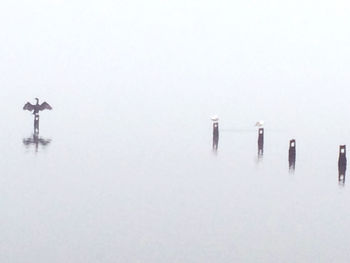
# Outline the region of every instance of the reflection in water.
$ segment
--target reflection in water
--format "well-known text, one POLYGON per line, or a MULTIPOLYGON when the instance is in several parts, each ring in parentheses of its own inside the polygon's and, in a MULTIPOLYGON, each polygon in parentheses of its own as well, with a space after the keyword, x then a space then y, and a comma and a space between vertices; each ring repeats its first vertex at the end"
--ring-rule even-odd
POLYGON ((27 138, 23 139, 23 144, 29 147, 31 145, 35 145, 35 151, 38 152, 39 145, 44 146, 44 147, 48 145, 51 141, 51 139, 45 139, 41 137, 39 137, 39 134, 34 133, 32 137, 27 138))
POLYGON ((215 137, 214 135, 213 140, 213 144, 212 148, 213 146, 213 151, 215 151, 215 153, 218 149, 218 137, 215 137))
POLYGON ((340 185, 344 185, 345 184, 346 168, 347 164, 346 153, 346 145, 340 145, 339 150, 338 168, 338 180, 340 185))
POLYGON ((32 137, 24 138, 23 140, 23 144, 28 147, 31 145, 34 145, 35 147, 35 152, 38 152, 39 145, 43 146, 44 147, 48 145, 51 141, 51 139, 45 139, 41 137, 39 137, 39 116, 40 115, 36 114, 34 116, 34 132, 32 137))
POLYGON ((213 143, 212 147, 214 152, 217 152, 218 148, 219 134, 219 129, 218 118, 214 118, 216 119, 213 119, 213 143))
POLYGON ((259 128, 258 133, 258 160, 262 159, 264 151, 264 128, 259 128))
POLYGON ((289 148, 289 168, 291 172, 294 172, 295 168, 296 154, 296 143, 294 139, 292 139, 291 141, 290 139, 289 148))

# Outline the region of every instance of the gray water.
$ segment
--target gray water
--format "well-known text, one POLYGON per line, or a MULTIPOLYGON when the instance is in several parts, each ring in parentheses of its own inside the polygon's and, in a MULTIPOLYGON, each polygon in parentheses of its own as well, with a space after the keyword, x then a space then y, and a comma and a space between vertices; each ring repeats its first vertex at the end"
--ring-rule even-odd
POLYGON ((1 100, 0 109, 1 126, 0 155, 0 261, 13 263, 70 262, 349 262, 350 186, 338 182, 338 145, 350 143, 349 96, 348 4, 337 1, 328 2, 298 1, 288 5, 273 1, 255 3, 247 1, 228 2, 162 1, 153 0, 146 3, 135 1, 68 2, 18 1, 4 3, 0 11, 1 100), (46 146, 24 145, 23 140, 33 137, 33 115, 21 109, 26 101, 34 102, 34 96, 51 104, 54 110, 42 112, 40 120, 40 137, 48 142, 46 146), (265 119, 265 141, 263 158, 258 159, 256 120, 265 119), (220 116, 220 138, 217 152, 212 150, 212 124, 210 118, 214 113, 220 116), (288 143, 293 137, 297 143, 296 170, 291 173, 288 166, 288 143))

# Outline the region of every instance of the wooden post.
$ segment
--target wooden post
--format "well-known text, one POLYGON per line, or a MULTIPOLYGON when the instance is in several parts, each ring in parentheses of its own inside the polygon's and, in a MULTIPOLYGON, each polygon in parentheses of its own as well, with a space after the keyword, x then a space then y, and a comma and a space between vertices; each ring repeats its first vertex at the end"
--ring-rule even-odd
POLYGON ((289 169, 291 170, 295 170, 296 151, 296 142, 293 138, 291 141, 290 139, 289 146, 289 169))
POLYGON ((39 134, 39 116, 40 115, 36 114, 34 116, 34 134, 37 135, 39 134))
POLYGON ((263 156, 264 148, 264 128, 259 128, 258 133, 258 157, 262 157, 263 156))
POLYGON ((215 150, 215 152, 218 148, 219 132, 219 127, 218 118, 217 120, 213 120, 213 150, 215 150))
POLYGON ((339 152, 338 167, 338 171, 339 175, 338 179, 339 183, 340 184, 344 185, 345 183, 345 177, 347 164, 346 153, 346 145, 340 145, 339 148, 339 152))

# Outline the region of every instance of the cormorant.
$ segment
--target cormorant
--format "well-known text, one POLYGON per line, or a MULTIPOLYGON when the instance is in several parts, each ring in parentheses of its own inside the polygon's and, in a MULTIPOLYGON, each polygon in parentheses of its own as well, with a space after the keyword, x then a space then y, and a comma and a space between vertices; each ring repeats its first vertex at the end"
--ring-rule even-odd
POLYGON ((28 102, 24 105, 23 110, 33 111, 34 116, 35 115, 39 113, 39 111, 42 111, 46 109, 51 110, 52 110, 52 107, 46 102, 41 103, 43 104, 39 104, 39 99, 37 98, 35 98, 36 102, 36 104, 34 105, 29 102, 28 102))

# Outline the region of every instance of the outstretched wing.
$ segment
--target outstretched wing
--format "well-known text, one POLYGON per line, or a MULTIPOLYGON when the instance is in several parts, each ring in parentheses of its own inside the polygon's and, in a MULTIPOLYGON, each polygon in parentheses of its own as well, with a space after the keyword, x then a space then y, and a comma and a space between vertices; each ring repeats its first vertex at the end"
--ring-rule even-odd
POLYGON ((44 102, 40 105, 39 110, 42 111, 46 109, 51 110, 52 110, 52 107, 46 102, 44 102))
POLYGON ((23 110, 33 111, 34 109, 34 105, 32 105, 32 104, 28 102, 24 105, 23 110))

